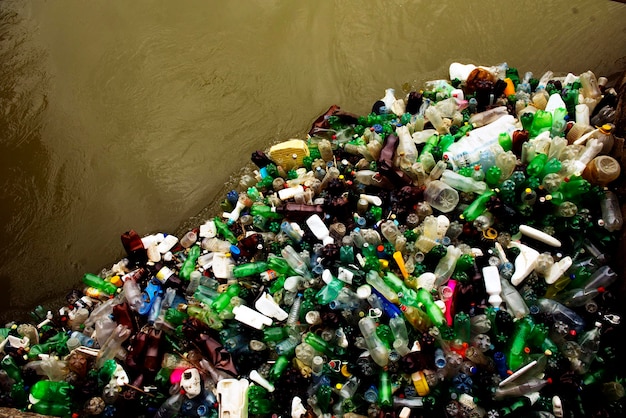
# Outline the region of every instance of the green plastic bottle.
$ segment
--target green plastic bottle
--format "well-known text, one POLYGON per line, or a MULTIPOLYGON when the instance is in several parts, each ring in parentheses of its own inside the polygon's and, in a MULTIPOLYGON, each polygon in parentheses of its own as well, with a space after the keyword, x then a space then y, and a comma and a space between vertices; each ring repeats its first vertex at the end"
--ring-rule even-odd
POLYGON ((322 276, 322 278, 326 284, 317 293, 315 297, 318 304, 322 305, 326 305, 337 298, 342 288, 344 287, 345 283, 330 274, 330 271, 326 270, 322 276))
POLYGON ((549 157, 545 154, 541 153, 538 154, 531 160, 526 169, 527 174, 530 176, 538 177, 542 171, 549 157))
POLYGON ((276 256, 270 256, 267 260, 268 269, 273 270, 282 275, 290 276, 295 274, 295 273, 288 263, 284 258, 276 256))
POLYGON ((30 405, 29 408, 31 411, 41 415, 63 417, 69 417, 73 414, 68 404, 53 402, 38 402, 30 405))
POLYGON ((195 305, 190 305, 187 309, 187 314, 191 317, 196 319, 200 321, 212 329, 221 330, 224 326, 223 322, 215 312, 207 308, 195 305))
POLYGON ((254 262, 246 263, 238 265, 233 268, 233 273, 234 277, 238 278, 257 275, 261 273, 270 269, 267 262, 262 261, 258 261, 254 262))
POLYGON ((188 318, 188 314, 178 309, 174 308, 168 308, 165 313, 165 320, 172 325, 177 326, 182 325, 184 321, 188 318))
POLYGON ((28 400, 28 395, 25 389, 23 382, 19 382, 21 383, 16 383, 11 386, 10 395, 15 407, 21 408, 25 407, 28 403, 29 399, 28 400))
POLYGON ((2 369, 6 371, 7 375, 17 383, 23 383, 23 379, 20 368, 13 358, 9 355, 5 355, 1 362, 2 369))
POLYGON ((270 399, 264 398, 254 398, 249 395, 248 404, 248 413, 255 415, 266 415, 271 413, 273 409, 273 405, 270 399))
POLYGON ((191 274, 195 269, 197 261, 201 253, 201 247, 198 245, 193 245, 189 250, 187 257, 183 263, 180 269, 179 273, 179 277, 184 280, 189 281, 191 274))
POLYGON ((568 112, 566 108, 559 107, 559 108, 554 109, 551 130, 551 137, 563 136, 563 133, 567 125, 566 118, 568 116, 568 112))
POLYGON ((497 166, 494 165, 487 170, 485 174, 485 182, 487 183, 488 187, 493 188, 497 187, 500 183, 500 179, 502 174, 502 170, 497 166))
POLYGON ((382 407, 389 407, 393 405, 392 394, 392 387, 388 371, 382 370, 379 375, 378 400, 378 404, 382 407))
POLYGON ((283 355, 276 358, 275 362, 268 375, 268 380, 271 382, 275 382, 279 380, 288 367, 290 363, 289 357, 283 355))
POLYGON ((534 324, 530 316, 525 316, 516 323, 516 327, 512 337, 509 351, 507 354, 507 364, 511 370, 516 370, 521 367, 525 359, 524 350, 527 345, 527 341, 533 328, 534 324))
POLYGON ((41 401, 60 403, 68 403, 72 400, 70 398, 73 387, 70 383, 62 381, 41 380, 35 383, 31 388, 30 393, 32 397, 41 401))
POLYGON ((218 296, 218 297, 211 305, 211 309, 218 313, 225 309, 230 303, 232 298, 239 295, 241 291, 241 287, 238 283, 234 283, 229 286, 225 292, 218 296))
POLYGON ((439 140, 438 146, 441 150, 441 152, 446 152, 450 146, 454 143, 455 139, 454 135, 448 134, 444 134, 439 140))
POLYGON ((578 103, 579 90, 572 87, 566 88, 562 95, 562 97, 566 105, 567 111, 570 118, 574 119, 576 113, 575 108, 578 103))
POLYGON ((521 115, 520 116, 520 121, 522 124, 523 129, 526 131, 530 131, 533 122, 534 116, 534 114, 530 112, 526 112, 521 115))
POLYGON ((267 327, 263 329, 263 342, 277 342, 285 339, 286 335, 286 331, 283 327, 277 326, 279 327, 267 327))
POLYGON ((421 159, 424 154, 428 153, 432 153, 433 148, 438 145, 439 139, 439 135, 432 135, 432 136, 428 138, 425 145, 417 159, 417 162, 421 162, 421 159))
POLYGON ((48 354, 54 352, 60 355, 64 355, 68 353, 67 342, 70 336, 63 332, 60 332, 55 335, 51 337, 44 343, 37 344, 32 346, 31 347, 28 353, 28 357, 32 359, 37 357, 41 354, 48 354))
POLYGON ((589 182, 581 177, 572 177, 567 181, 563 181, 559 189, 562 195, 565 200, 574 200, 578 198, 582 195, 588 192, 592 188, 589 182))
POLYGON ((487 203, 491 200, 492 197, 496 195, 495 191, 488 189, 477 197, 463 212, 463 218, 468 222, 472 222, 486 210, 487 203))
POLYGON ((269 206, 260 204, 255 204, 251 206, 250 211, 251 215, 256 216, 261 216, 266 219, 282 219, 283 215, 275 211, 275 209, 269 206))
POLYGON ((512 150, 513 144, 512 138, 511 138, 510 134, 506 132, 501 132, 498 137, 498 141, 499 145, 503 148, 505 152, 508 151, 512 150))
POLYGON ((238 241, 236 237, 233 233, 228 227, 229 226, 218 217, 214 217, 213 220, 215 224, 217 231, 218 235, 221 236, 233 245, 237 244, 238 241))
POLYGON ((426 313, 430 319, 433 324, 438 327, 442 327, 446 324, 446 320, 444 315, 440 308, 435 303, 432 295, 425 288, 421 288, 417 290, 417 301, 422 304, 426 313))
POLYGON ((530 125, 529 136, 530 138, 534 138, 541 133, 546 131, 550 131, 552 127, 552 114, 553 113, 539 109, 535 113, 533 119, 531 127, 530 125))
POLYGON ((561 161, 557 158, 553 157, 548 159, 540 172, 537 177, 542 180, 549 174, 553 174, 557 173, 561 170, 562 166, 561 161))
POLYGON ((317 351, 328 355, 332 354, 332 347, 326 341, 316 334, 311 332, 308 332, 305 337, 304 341, 312 347, 317 351))
POLYGON ((115 294, 118 288, 113 283, 109 282, 94 274, 86 273, 83 277, 83 281, 87 286, 95 288, 104 292, 110 295, 115 294))
POLYGON ((323 413, 328 413, 332 394, 332 388, 329 386, 324 384, 319 386, 316 392, 317 405, 323 413))

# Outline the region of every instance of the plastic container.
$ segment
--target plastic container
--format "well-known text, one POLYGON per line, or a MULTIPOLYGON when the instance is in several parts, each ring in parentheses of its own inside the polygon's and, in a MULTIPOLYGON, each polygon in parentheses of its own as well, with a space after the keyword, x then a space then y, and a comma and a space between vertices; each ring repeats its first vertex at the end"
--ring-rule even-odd
POLYGON ((457 190, 440 180, 434 180, 429 182, 424 192, 424 200, 432 207, 444 213, 447 213, 455 209, 459 201, 459 195, 457 190))

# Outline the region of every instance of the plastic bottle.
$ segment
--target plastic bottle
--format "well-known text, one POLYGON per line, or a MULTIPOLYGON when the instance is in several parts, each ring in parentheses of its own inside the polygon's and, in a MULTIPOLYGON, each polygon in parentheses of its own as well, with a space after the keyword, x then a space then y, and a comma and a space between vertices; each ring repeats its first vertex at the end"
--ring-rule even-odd
POLYGON ((201 253, 201 249, 200 245, 194 245, 188 250, 187 257, 180 268, 179 275, 180 278, 186 281, 190 280, 191 273, 195 270, 197 261, 201 253))
POLYGON ((380 367, 386 367, 389 362, 389 351, 377 335, 376 332, 376 324, 372 317, 365 317, 360 320, 358 324, 366 344, 371 357, 380 367))
POLYGON ((520 319, 528 315, 530 311, 526 303, 523 298, 519 292, 507 279, 500 277, 501 288, 502 290, 501 296, 506 305, 507 309, 511 314, 515 318, 520 319))
POLYGON ((161 405, 154 416, 156 418, 172 418, 179 415, 181 410, 184 399, 184 396, 181 392, 177 392, 165 400, 161 405))
POLYGON ((378 399, 377 403, 382 407, 390 407, 393 405, 392 394, 392 387, 390 378, 387 370, 382 370, 379 374, 378 395, 378 399))
POLYGON ((234 277, 239 278, 261 274, 269 269, 269 267, 267 263, 263 261, 257 261, 248 263, 240 264, 233 267, 233 273, 234 277))
POLYGON ((578 361, 575 367, 577 372, 580 374, 584 374, 588 372, 600 349, 601 337, 601 329, 602 323, 596 322, 593 328, 583 333, 578 340, 578 342, 580 349, 580 353, 577 359, 578 361))
POLYGON ((107 293, 111 295, 116 293, 118 288, 112 283, 94 274, 90 273, 86 273, 83 277, 82 281, 86 285, 97 289, 107 293))
POLYGON ((30 393, 32 397, 40 401, 69 403, 71 399, 71 395, 74 387, 69 383, 61 381, 57 382, 46 380, 40 380, 33 385, 30 390, 30 393))
POLYGON ((559 302, 568 307, 573 308, 584 306, 590 301, 599 295, 604 292, 604 288, 600 287, 601 288, 576 288, 563 291, 558 294, 554 299, 559 302))
POLYGON ((447 248, 446 255, 441 258, 434 271, 436 278, 434 286, 438 287, 446 283, 455 269, 457 261, 462 254, 462 251, 457 247, 453 245, 449 245, 447 248))
POLYGON ((213 217, 213 221, 216 227, 218 235, 222 237, 229 242, 234 245, 236 245, 238 240, 237 239, 226 223, 225 223, 218 217, 213 217))
POLYGON ((72 411, 68 404, 62 403, 42 401, 30 405, 28 409, 35 413, 43 415, 52 416, 57 416, 61 417, 66 416, 71 416, 72 411))
POLYGON ((477 128, 484 126, 495 121, 501 117, 508 114, 506 106, 498 106, 478 113, 472 114, 469 119, 469 123, 473 125, 476 129, 477 128))
POLYGON ((581 93, 585 98, 598 99, 602 94, 598 85, 597 79, 595 75, 592 71, 589 70, 580 74, 580 81, 582 88, 581 93))
POLYGON ((504 115, 487 125, 472 130, 466 135, 450 146, 444 156, 456 167, 472 166, 480 162, 482 151, 495 150, 496 157, 499 153, 504 151, 499 144, 499 140, 500 134, 505 133, 511 135, 517 128, 515 124, 515 118, 510 115, 504 115))
POLYGON ((306 261, 302 257, 291 245, 287 245, 281 250, 281 254, 284 258, 287 263, 295 273, 307 278, 311 276, 311 274, 306 261))
POLYGON ((306 220, 306 224, 317 238, 322 241, 323 245, 334 243, 334 239, 330 236, 330 232, 327 226, 322 220, 319 215, 313 214, 306 220))
POLYGON ((138 283, 133 279, 129 278, 124 282, 123 289, 123 294, 130 308, 135 311, 139 311, 139 310, 143 304, 142 290, 138 283))
POLYGON ((486 206, 492 198, 496 196, 495 190, 487 189, 487 190, 474 199, 472 203, 463 211, 462 215, 465 220, 469 222, 473 222, 486 210, 486 206))
POLYGON ((532 139, 537 137, 543 132, 548 132, 551 130, 553 123, 553 117, 552 113, 541 109, 538 109, 534 114, 532 123, 529 129, 529 138, 532 139))
POLYGON ((396 127, 396 133, 398 136, 399 141, 396 150, 396 159, 394 163, 396 167, 404 168, 409 167, 416 162, 418 155, 418 151, 407 126, 407 125, 396 127))
POLYGON ((583 318, 578 315, 575 311, 554 300, 545 298, 539 298, 537 302, 540 312, 550 315, 553 321, 561 321, 566 324, 572 329, 579 333, 584 329, 585 323, 583 318))
POLYGON ((336 300, 339 294, 340 290, 344 287, 345 283, 333 276, 330 270, 326 269, 322 274, 322 278, 325 284, 317 293, 315 297, 318 304, 323 305, 328 305, 331 301, 336 300))
POLYGON ((501 400, 510 397, 519 397, 531 393, 538 392, 547 385, 552 382, 547 379, 543 379, 533 378, 526 382, 516 385, 514 384, 510 386, 500 387, 497 388, 494 394, 494 400, 501 400))
POLYGON ((589 108, 590 107, 585 104, 579 104, 575 105, 575 112, 576 110, 575 117, 576 123, 579 124, 584 127, 589 126, 590 122, 589 115, 589 108))
POLYGON ((424 191, 424 200, 432 207, 444 213, 447 213, 453 210, 457 205, 459 200, 459 196, 457 191, 449 185, 442 181, 438 180, 430 181, 424 191))
POLYGON ((436 106, 430 105, 426 110, 424 114, 425 118, 430 122, 440 135, 448 133, 449 129, 447 125, 443 120, 443 116, 439 110, 436 106))
POLYGON ((197 240, 198 236, 196 232, 192 230, 193 231, 189 231, 180 239, 180 243, 184 248, 188 248, 192 246, 197 240))
POLYGON ((607 288, 613 284, 619 277, 618 273, 614 271, 614 269, 607 265, 604 265, 595 270, 588 279, 574 282, 572 282, 572 288, 581 288, 586 291, 601 288, 607 288))
POLYGON ((466 177, 458 173, 451 170, 445 170, 441 177, 441 181, 447 184, 457 190, 465 192, 472 192, 480 194, 487 190, 487 184, 483 181, 477 181, 470 177, 466 177))
POLYGON ((594 158, 587 164, 582 173, 583 178, 584 178, 592 184, 604 187, 618 178, 621 172, 621 168, 619 162, 613 157, 606 155, 599 155, 594 158))

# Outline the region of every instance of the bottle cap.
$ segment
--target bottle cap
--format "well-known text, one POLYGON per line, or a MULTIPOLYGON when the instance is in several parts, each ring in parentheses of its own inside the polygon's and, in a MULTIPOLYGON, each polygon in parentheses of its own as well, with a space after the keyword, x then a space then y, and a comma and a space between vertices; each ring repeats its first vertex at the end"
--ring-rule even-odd
POLYGON ((600 127, 599 128, 602 133, 606 134, 610 133, 612 129, 612 125, 608 124, 605 124, 600 127))
POLYGON ((121 278, 117 275, 110 277, 110 282, 116 286, 119 287, 123 285, 121 278))

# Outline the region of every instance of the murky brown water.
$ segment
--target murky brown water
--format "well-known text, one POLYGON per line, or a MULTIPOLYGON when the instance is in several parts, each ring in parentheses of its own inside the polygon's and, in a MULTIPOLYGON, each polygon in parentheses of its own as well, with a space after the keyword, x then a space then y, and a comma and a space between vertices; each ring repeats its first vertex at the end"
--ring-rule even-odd
POLYGON ((626 66, 626 5, 606 0, 531 2, 404 1, 368 2, 352 1, 282 2, 270 0, 170 2, 92 0, 22 1, 5 0, 0 3, 0 264, 0 320, 19 319, 39 303, 52 308, 88 272, 97 272, 123 257, 120 234, 131 228, 142 234, 180 231, 191 218, 222 197, 254 151, 290 137, 304 138, 312 121, 332 104, 364 115, 389 86, 401 91, 404 84, 420 86, 428 79, 445 78, 451 61, 489 65, 502 63, 540 75, 548 69, 558 73, 592 71, 613 80, 626 66))

